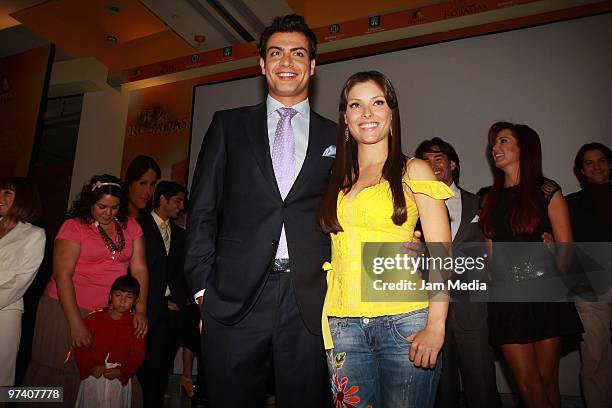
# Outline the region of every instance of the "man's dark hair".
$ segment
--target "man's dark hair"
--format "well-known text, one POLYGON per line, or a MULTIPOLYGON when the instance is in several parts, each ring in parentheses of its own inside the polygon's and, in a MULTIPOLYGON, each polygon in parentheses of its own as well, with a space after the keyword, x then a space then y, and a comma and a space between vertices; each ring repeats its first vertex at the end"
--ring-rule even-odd
POLYGON ((113 283, 111 287, 110 293, 117 291, 121 291, 133 294, 134 296, 138 297, 140 292, 140 287, 139 283, 133 276, 129 275, 123 275, 116 279, 113 283))
POLYGON ((153 208, 155 209, 159 208, 160 204, 160 199, 162 195, 168 200, 172 197, 177 195, 181 192, 187 196, 187 189, 180 185, 176 183, 169 181, 162 181, 157 184, 155 190, 153 200, 153 208))
POLYGON ((440 138, 435 137, 431 139, 423 141, 417 148, 415 152, 415 157, 423 159, 426 152, 427 153, 437 153, 439 152, 445 155, 450 160, 456 163, 455 169, 452 172, 452 176, 455 183, 459 185, 460 173, 460 161, 456 151, 452 145, 440 138))
POLYGON ((308 26, 302 16, 294 14, 290 14, 282 17, 275 17, 271 24, 262 32, 258 46, 260 56, 265 60, 268 40, 274 33, 282 33, 299 32, 305 35, 309 44, 309 59, 315 59, 316 55, 317 42, 315 34, 308 26))

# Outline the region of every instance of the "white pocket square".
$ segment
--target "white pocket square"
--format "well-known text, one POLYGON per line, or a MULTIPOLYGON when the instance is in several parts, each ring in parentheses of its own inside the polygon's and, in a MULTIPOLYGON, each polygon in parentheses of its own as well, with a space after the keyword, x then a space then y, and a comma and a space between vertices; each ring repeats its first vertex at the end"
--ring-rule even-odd
POLYGON ((477 213, 472 220, 471 223, 477 223, 479 220, 479 216, 477 213))
POLYGON ((336 147, 335 145, 331 145, 327 147, 323 153, 322 157, 331 157, 335 158, 336 156, 336 147))

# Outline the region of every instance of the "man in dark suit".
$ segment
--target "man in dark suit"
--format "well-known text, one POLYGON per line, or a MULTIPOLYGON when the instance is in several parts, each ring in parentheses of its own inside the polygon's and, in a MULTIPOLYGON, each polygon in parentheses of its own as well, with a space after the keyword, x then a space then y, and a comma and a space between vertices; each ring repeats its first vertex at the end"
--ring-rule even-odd
POLYGON ((315 69, 316 38, 300 16, 289 15, 277 18, 263 31, 259 45, 261 70, 268 84, 268 98, 258 105, 216 112, 202 144, 195 170, 187 231, 186 272, 195 296, 202 305, 203 343, 210 405, 216 408, 258 406, 262 403, 268 378, 273 372, 277 407, 324 407, 330 402, 326 363, 321 334, 321 315, 326 286, 322 263, 330 257, 330 240, 316 226, 315 211, 327 187, 329 175, 335 154, 336 125, 309 109, 308 86, 315 69))
MULTIPOLYGON (((487 303, 470 303, 466 301, 450 302, 447 320, 445 340, 442 352, 442 370, 435 407, 459 407, 461 394, 460 373, 467 407, 471 408, 480 407, 492 408, 501 406, 496 384, 496 379, 492 347, 488 344, 487 303)), ((458 187, 460 168, 459 158, 453 146, 438 137, 422 142, 414 155, 429 162, 437 179, 450 187, 455 196, 445 201, 449 214, 454 247, 463 243, 484 242, 484 236, 478 224, 479 197, 458 187)))
POLYGON ((179 346, 179 310, 186 305, 187 291, 183 268, 185 232, 172 222, 183 208, 187 192, 184 187, 169 181, 161 181, 156 187, 153 200, 154 210, 138 219, 143 231, 146 247, 146 257, 149 276, 149 284, 147 302, 147 315, 149 326, 144 362, 138 374, 143 390, 144 407, 163 407, 164 395, 175 355, 179 346))

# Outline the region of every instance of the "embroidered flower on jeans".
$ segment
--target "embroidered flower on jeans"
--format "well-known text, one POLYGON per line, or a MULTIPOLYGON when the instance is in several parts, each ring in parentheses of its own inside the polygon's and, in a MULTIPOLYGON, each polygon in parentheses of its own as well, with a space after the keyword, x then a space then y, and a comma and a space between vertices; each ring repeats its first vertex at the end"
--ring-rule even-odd
POLYGON ((337 375, 332 375, 332 392, 334 400, 334 408, 357 408, 354 404, 360 402, 360 396, 352 395, 359 391, 359 386, 353 385, 347 391, 348 378, 344 377, 339 381, 337 375))
POLYGON ((343 366, 346 358, 346 354, 345 352, 341 352, 334 356, 334 365, 336 369, 341 369, 343 366))

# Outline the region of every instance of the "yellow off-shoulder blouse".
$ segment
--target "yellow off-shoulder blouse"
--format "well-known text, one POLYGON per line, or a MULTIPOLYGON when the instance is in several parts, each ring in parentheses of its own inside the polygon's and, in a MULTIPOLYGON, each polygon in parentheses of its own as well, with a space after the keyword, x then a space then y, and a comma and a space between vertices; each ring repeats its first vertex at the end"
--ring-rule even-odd
MULTIPOLYGON (((400 226, 394 224, 391 218, 393 211, 393 203, 389 184, 386 180, 378 184, 364 189, 351 199, 345 197, 341 191, 338 196, 337 207, 338 220, 344 231, 331 235, 332 243, 332 263, 327 262, 322 266, 327 272, 327 281, 328 287, 323 310, 322 323, 325 348, 330 350, 333 346, 328 320, 328 316, 341 317, 373 317, 404 313, 428 307, 428 302, 363 302, 361 294, 361 250, 363 242, 407 242, 412 241, 413 232, 419 216, 416 204, 406 191, 407 221, 400 226)), ((439 181, 405 179, 404 182, 414 194, 425 194, 433 198, 442 200, 452 197, 453 193, 447 185, 439 181)))

